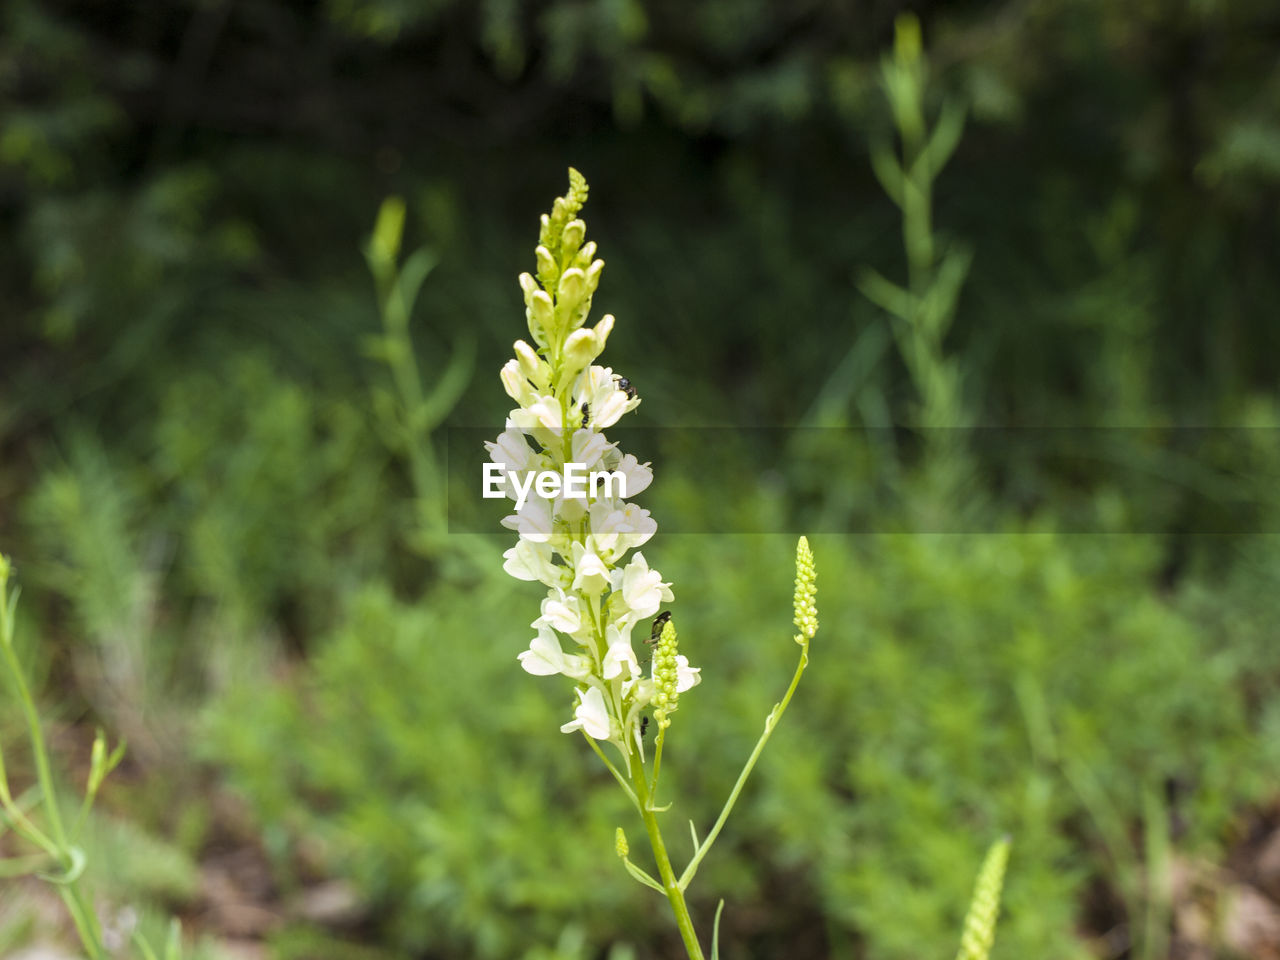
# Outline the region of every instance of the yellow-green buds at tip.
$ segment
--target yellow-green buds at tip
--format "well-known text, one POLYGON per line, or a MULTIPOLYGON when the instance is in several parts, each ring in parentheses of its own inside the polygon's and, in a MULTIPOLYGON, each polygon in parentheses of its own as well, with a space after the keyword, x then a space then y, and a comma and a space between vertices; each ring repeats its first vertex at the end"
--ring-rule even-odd
MULTIPOLYGON (((565 196, 556 199, 553 203, 551 214, 542 216, 539 244, 551 254, 553 263, 560 253, 567 229, 588 199, 588 189, 586 181, 576 169, 569 167, 569 190, 565 196)), ((574 239, 575 231, 568 231, 570 240, 574 239)), ((576 253, 576 244, 571 247, 576 253)))
POLYGON ((986 960, 993 944, 1002 887, 1010 850, 1010 841, 1007 836, 993 844, 986 856, 977 880, 973 897, 966 917, 960 946, 956 960, 986 960))
POLYGON ((816 603, 816 565, 806 537, 802 536, 798 541, 796 557, 796 574, 794 600, 794 623, 800 632, 795 639, 797 643, 804 644, 816 634, 819 627, 816 603))
POLYGON ((625 834, 623 828, 619 826, 616 828, 615 841, 615 849, 618 857, 625 860, 629 855, 629 845, 625 834))
MULTIPOLYGON (((534 276, 527 273, 520 275, 530 333, 539 350, 550 359, 554 355, 558 357, 568 338, 585 324, 603 267, 603 261, 594 259, 596 243, 585 242, 586 224, 575 216, 587 200, 587 185, 579 172, 569 168, 570 189, 566 195, 555 200, 551 214, 542 215, 539 243, 535 250, 536 267, 534 276)), ((604 340, 602 335, 592 359, 603 349, 604 340)), ((581 337, 577 352, 583 353, 581 337)))

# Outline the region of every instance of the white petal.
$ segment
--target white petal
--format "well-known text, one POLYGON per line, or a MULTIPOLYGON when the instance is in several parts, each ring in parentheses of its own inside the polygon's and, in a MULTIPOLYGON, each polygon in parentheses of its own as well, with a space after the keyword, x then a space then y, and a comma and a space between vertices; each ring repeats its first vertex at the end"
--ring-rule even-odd
POLYGON ((701 668, 695 668, 690 666, 686 656, 678 654, 676 658, 677 664, 677 692, 681 693, 697 685, 701 681, 700 672, 701 668))
POLYGON ((562 732, 569 733, 581 728, 594 739, 603 740, 609 739, 610 733, 609 717, 601 691, 595 687, 590 687, 585 694, 579 692, 579 703, 575 711, 575 719, 560 728, 562 732))
POLYGON ((554 587, 542 602, 541 616, 531 624, 536 627, 546 625, 569 635, 574 635, 581 629, 582 623, 577 597, 566 593, 562 588, 554 587))
POLYGON ((613 388, 595 405, 591 406, 591 425, 598 429, 603 429, 613 425, 628 411, 630 402, 625 392, 613 388))
POLYGON ((560 674, 575 676, 581 674, 585 665, 583 658, 564 654, 558 640, 552 631, 542 628, 536 637, 531 641, 529 649, 519 654, 518 658, 523 668, 530 674, 541 676, 560 674))
POLYGON ((579 429, 574 432, 572 440, 572 462, 584 464, 587 471, 598 470, 602 465, 602 459, 611 446, 603 435, 592 429, 579 429))
POLYGON ((628 497, 632 497, 640 493, 650 485, 654 476, 649 463, 640 464, 633 454, 625 454, 615 469, 623 473, 626 477, 626 489, 628 497))
POLYGON ((624 665, 627 669, 626 679, 632 678, 640 674, 639 664, 630 642, 630 629, 628 628, 625 634, 616 626, 611 624, 607 629, 608 648, 602 666, 603 679, 613 679, 622 674, 624 665))
POLYGON ((557 586, 561 584, 564 568, 555 566, 552 562, 553 551, 549 544, 537 542, 527 539, 520 539, 515 546, 505 551, 503 569, 511 576, 519 580, 541 582, 548 586, 557 586))
POLYGON ((553 529, 552 504, 531 494, 526 500, 519 512, 503 518, 501 522, 503 526, 517 531, 522 538, 537 542, 546 542, 551 540, 553 529))
POLYGON ((602 559, 592 550, 575 541, 572 546, 574 557, 574 568, 575 574, 571 588, 584 592, 591 597, 598 597, 609 584, 609 569, 602 559))

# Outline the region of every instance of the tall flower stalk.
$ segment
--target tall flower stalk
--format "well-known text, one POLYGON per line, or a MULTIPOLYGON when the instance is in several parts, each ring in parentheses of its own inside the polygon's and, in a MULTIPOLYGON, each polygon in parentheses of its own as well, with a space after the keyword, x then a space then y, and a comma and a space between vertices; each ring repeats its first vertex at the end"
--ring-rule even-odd
POLYGON ((666 849, 659 816, 669 807, 657 805, 664 742, 682 696, 699 683, 701 674, 681 651, 673 617, 660 609, 675 598, 670 586, 639 550, 658 529, 649 512, 626 501, 653 482, 651 466, 618 449, 602 433, 641 403, 632 384, 597 362, 616 320, 607 314, 592 328, 586 323, 604 264, 578 215, 587 199, 588 186, 577 170, 569 169, 569 189, 541 219, 535 274, 520 275, 531 342, 515 341, 514 356, 501 370, 501 382, 514 403, 502 435, 485 446, 500 475, 500 486, 517 508, 501 522, 520 535, 517 544, 505 553, 504 570, 517 579, 542 583, 547 589, 528 649, 518 655, 524 670, 538 676, 562 675, 572 682, 572 715, 560 730, 582 735, 608 768, 642 819, 652 850, 657 877, 631 861, 625 833, 618 829, 615 848, 632 878, 667 897, 690 959, 704 958, 684 893, 726 820, 808 664, 808 645, 817 630, 816 571, 806 539, 798 543, 795 618, 801 655, 791 686, 766 719, 763 733, 705 841, 694 832, 695 854, 679 874, 666 849), (580 476, 605 475, 605 483, 592 486, 536 482, 549 474, 566 480, 575 468, 580 476), (638 626, 651 652, 647 669, 637 656, 631 637, 638 626))

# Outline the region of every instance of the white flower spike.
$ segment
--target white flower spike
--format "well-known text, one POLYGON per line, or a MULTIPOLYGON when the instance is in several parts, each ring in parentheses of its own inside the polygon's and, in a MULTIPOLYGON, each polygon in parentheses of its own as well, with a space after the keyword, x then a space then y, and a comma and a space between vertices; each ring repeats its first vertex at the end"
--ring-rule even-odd
MULTIPOLYGON (((643 672, 630 638, 632 629, 674 599, 670 586, 639 552, 628 560, 628 554, 648 541, 658 528, 649 512, 627 501, 652 483, 651 466, 621 451, 602 434, 641 403, 634 387, 611 368, 596 363, 616 322, 611 314, 589 326, 588 316, 604 265, 585 238, 586 225, 578 216, 588 190, 579 173, 570 171, 570 189, 543 218, 536 255, 537 273, 520 275, 531 343, 517 339, 513 357, 499 371, 503 388, 515 404, 498 439, 485 445, 491 461, 503 469, 499 490, 517 506, 501 523, 519 534, 519 542, 504 554, 504 570, 516 579, 544 584, 548 591, 534 625, 539 633, 518 659, 526 671, 537 676, 562 675, 574 680, 577 700, 573 719, 560 729, 613 743, 628 757, 642 740, 644 717, 657 688, 643 672), (570 463, 622 479, 587 490, 546 492, 532 482, 535 474, 562 473, 570 463)), ((681 655, 671 676, 673 692, 691 689, 700 675, 681 655)))

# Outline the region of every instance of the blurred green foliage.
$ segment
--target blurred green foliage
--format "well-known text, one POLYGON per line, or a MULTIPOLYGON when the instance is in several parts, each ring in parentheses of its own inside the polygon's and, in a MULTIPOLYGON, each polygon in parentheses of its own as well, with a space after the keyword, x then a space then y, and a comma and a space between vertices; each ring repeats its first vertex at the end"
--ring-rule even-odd
MULTIPOLYGON (((295 921, 274 936, 278 957, 419 955, 550 958, 660 954, 670 935, 658 906, 637 896, 610 853, 621 810, 589 753, 555 731, 568 706, 517 668, 534 597, 498 572, 499 538, 421 537, 428 504, 412 458, 443 455, 439 436, 413 454, 389 355, 412 348, 425 397, 466 367, 472 342, 477 372, 443 425, 499 427, 507 405, 494 374, 522 327, 515 273, 528 267, 537 216, 573 162, 592 180, 588 219, 607 262, 599 302, 621 318, 607 360, 640 385, 647 425, 883 425, 915 421, 921 378, 893 349, 902 330, 857 291, 857 276, 908 277, 898 217, 866 157, 895 140, 878 73, 899 4, 722 0, 694 5, 633 0, 232 2, 110 5, 12 0, 0 13, 0 446, 0 536, 23 570, 24 610, 51 644, 26 651, 47 705, 72 728, 98 721, 129 738, 139 829, 178 841, 123 839, 127 894, 177 907, 200 897, 194 872, 215 828, 182 825, 217 776, 245 798, 284 901, 321 873, 349 879, 367 903, 358 935, 295 921), (406 246, 426 245, 436 262, 402 328, 389 328, 360 252, 384 195, 406 197, 406 246)), ((950 952, 983 850, 1004 831, 1015 837, 994 956, 1082 957, 1081 928, 1126 924, 1135 955, 1155 949, 1166 906, 1143 878, 1162 857, 1219 854, 1280 773, 1280 647, 1275 638, 1280 557, 1272 536, 1195 536, 1225 514, 1276 530, 1275 490, 1249 480, 1280 466, 1274 304, 1280 297, 1280 61, 1268 3, 1002 2, 919 9, 933 73, 921 107, 929 117, 966 105, 966 133, 931 189, 938 249, 973 253, 964 287, 928 348, 954 376, 953 422, 1022 426, 1244 425, 1249 444, 1224 439, 1183 458, 1122 449, 1134 473, 1176 474, 1188 497, 1117 498, 1104 462, 1033 467, 977 446, 963 506, 991 534, 816 537, 823 618, 812 673, 704 875, 702 891, 729 901, 722 927, 725 955, 916 957, 950 952), (1230 488, 1201 484, 1203 466, 1238 474, 1230 488)), ((782 538, 662 535, 648 551, 676 585, 682 636, 707 680, 683 705, 668 763, 685 803, 671 815, 707 823, 789 673, 789 546, 782 538)), ((742 451, 721 506, 745 530, 812 515, 831 530, 894 502, 908 531, 928 494, 909 457, 887 448, 854 454, 809 440, 804 473, 760 478, 742 451)), ((660 525, 694 527, 704 500, 659 460, 653 500, 660 525)), ((18 731, 8 697, 0 702, 0 738, 18 731)))
MULTIPOLYGON (((1280 770, 1254 731, 1246 691, 1251 665, 1149 589, 1159 555, 1153 538, 1064 537, 1047 530, 969 537, 886 536, 849 548, 838 538, 818 538, 825 641, 815 646, 812 682, 746 798, 742 818, 705 866, 704 889, 730 899, 721 934, 738 950, 762 950, 815 921, 829 947, 865 937, 872 957, 938 956, 952 944, 986 841, 1006 830, 1018 840, 994 955, 1085 956, 1075 934, 1080 900, 1094 876, 1114 876, 1116 859, 1145 856, 1111 848, 1099 807, 1128 824, 1142 823, 1144 792, 1179 784, 1177 849, 1213 854, 1241 805, 1264 800, 1280 770), (1101 802, 1079 786, 1084 776, 1101 791, 1101 802)), ((568 708, 510 669, 530 603, 500 583, 477 593, 441 593, 427 606, 404 606, 377 590, 356 598, 341 627, 326 639, 296 691, 250 691, 216 711, 211 741, 284 849, 317 841, 389 919, 388 935, 403 948, 445 945, 481 956, 517 956, 516 943, 546 943, 558 925, 586 921, 597 944, 635 927, 636 895, 604 855, 624 811, 590 756, 554 732, 568 708)), ((707 824, 788 673, 786 539, 683 536, 657 548, 675 582, 690 643, 709 673, 699 697, 688 697, 669 767, 681 805, 670 817, 707 824)), ((660 926, 662 913, 651 903, 644 916, 660 926)))

